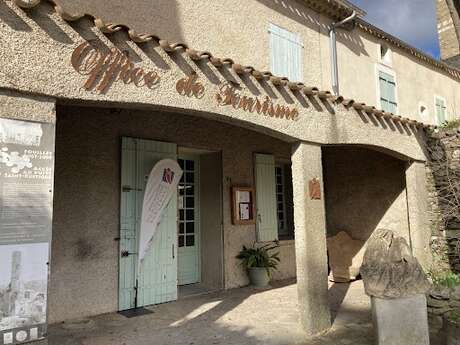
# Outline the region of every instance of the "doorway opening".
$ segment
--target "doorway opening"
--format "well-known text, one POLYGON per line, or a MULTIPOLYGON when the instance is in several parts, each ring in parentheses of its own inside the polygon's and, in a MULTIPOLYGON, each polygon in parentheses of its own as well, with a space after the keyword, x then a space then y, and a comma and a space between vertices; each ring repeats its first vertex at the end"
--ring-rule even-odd
POLYGON ((120 234, 119 311, 177 300, 179 287, 184 287, 182 295, 195 294, 199 291, 219 290, 223 287, 222 191, 221 154, 216 152, 179 147, 174 143, 123 137, 122 141, 120 234), (180 182, 164 210, 149 250, 142 263, 138 262, 139 238, 144 192, 150 172, 157 163, 164 159, 177 160, 183 172, 180 182))
POLYGON ((223 289, 223 248, 222 225, 222 171, 221 153, 217 151, 179 147, 178 152, 178 162, 184 172, 183 176, 179 184, 178 193, 179 216, 178 221, 178 297, 181 298, 223 289))

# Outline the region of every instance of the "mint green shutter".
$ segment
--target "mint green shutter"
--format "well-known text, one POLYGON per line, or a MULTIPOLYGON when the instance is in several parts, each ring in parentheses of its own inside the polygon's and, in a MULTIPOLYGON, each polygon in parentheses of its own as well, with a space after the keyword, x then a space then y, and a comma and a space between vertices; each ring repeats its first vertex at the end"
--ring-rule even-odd
POLYGON ((443 100, 440 98, 436 97, 436 112, 437 120, 439 125, 443 124, 446 120, 446 106, 444 100, 443 100))
POLYGON ((148 177, 155 164, 162 159, 168 158, 177 159, 177 149, 176 144, 129 138, 123 138, 122 145, 122 167, 121 226, 120 247, 121 253, 125 250, 134 254, 127 256, 120 255, 120 279, 119 310, 166 302, 177 299, 177 193, 174 194, 164 212, 156 233, 153 244, 146 256, 138 274, 138 242, 142 212, 143 196, 148 177), (138 282, 137 306, 134 304, 136 278, 138 282))
POLYGON ((299 35, 291 32, 271 23, 269 27, 270 39, 271 65, 271 70, 273 74, 289 78, 290 81, 297 82, 302 81, 302 59, 303 49, 300 37, 299 35))
POLYGON ((123 310, 135 308, 135 291, 137 264, 137 255, 133 254, 125 257, 120 256, 122 252, 137 253, 136 219, 136 194, 134 190, 137 188, 136 179, 136 144, 135 139, 127 138, 123 138, 122 142, 121 187, 120 222, 120 245, 119 268, 119 304, 118 309, 123 310))
POLYGON ((380 96, 381 106, 382 110, 393 113, 396 113, 397 109, 396 92, 396 85, 394 77, 387 73, 379 71, 379 78, 380 96))
POLYGON ((256 196, 257 222, 257 241, 272 241, 278 239, 277 210, 276 197, 275 159, 273 155, 255 154, 255 161, 256 196))

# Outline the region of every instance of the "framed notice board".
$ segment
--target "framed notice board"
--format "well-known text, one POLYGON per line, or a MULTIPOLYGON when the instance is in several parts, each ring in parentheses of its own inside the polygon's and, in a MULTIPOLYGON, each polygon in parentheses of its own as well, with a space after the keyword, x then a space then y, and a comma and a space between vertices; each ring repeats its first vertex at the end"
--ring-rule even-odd
POLYGON ((255 224, 254 190, 253 188, 247 187, 238 187, 234 186, 236 187, 232 187, 232 223, 236 225, 255 224))

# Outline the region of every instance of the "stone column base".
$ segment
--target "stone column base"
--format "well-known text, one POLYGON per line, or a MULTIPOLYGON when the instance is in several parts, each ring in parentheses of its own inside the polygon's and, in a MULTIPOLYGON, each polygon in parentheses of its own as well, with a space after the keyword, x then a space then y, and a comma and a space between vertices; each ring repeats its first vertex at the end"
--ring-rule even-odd
POLYGON ((420 294, 412 297, 395 299, 383 299, 371 297, 372 311, 377 340, 376 344, 381 345, 429 345, 429 336, 426 299, 425 295, 420 294))

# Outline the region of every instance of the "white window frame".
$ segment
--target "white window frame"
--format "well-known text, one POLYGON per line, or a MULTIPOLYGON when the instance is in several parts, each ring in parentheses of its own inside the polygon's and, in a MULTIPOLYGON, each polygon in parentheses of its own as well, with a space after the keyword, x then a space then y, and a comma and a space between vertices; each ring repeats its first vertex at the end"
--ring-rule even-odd
POLYGON ((443 123, 439 123, 439 120, 437 112, 436 102, 438 99, 444 102, 444 103, 446 110, 445 117, 445 121, 448 121, 449 119, 447 100, 443 97, 438 95, 435 95, 434 98, 434 112, 435 122, 437 125, 441 125, 443 123))
POLYGON ((384 43, 380 43, 379 45, 378 43, 378 59, 379 63, 390 68, 392 68, 393 62, 393 51, 388 45, 384 43), (387 50, 387 54, 386 52, 385 57, 382 57, 381 53, 382 47, 385 47, 387 50))
MULTIPOLYGON (((288 166, 291 171, 292 175, 292 164, 290 160, 284 159, 276 159, 275 164, 275 168, 281 168, 282 172, 283 196, 283 203, 284 225, 284 231, 280 232, 280 230, 278 227, 278 238, 280 242, 286 242, 293 241, 295 237, 295 228, 294 219, 292 219, 292 227, 287 227, 288 220, 287 211, 287 205, 286 190, 288 181, 286 181, 286 172, 285 170, 288 166)), ((278 217, 278 200, 276 200, 277 208, 277 219, 278 217)), ((275 189, 277 184, 275 180, 275 189)), ((275 179, 276 177, 276 169, 275 171, 275 179)))
POLYGON ((391 68, 387 66, 380 64, 376 64, 375 67, 375 74, 376 96, 376 104, 379 106, 376 108, 380 109, 382 108, 381 103, 380 79, 380 72, 386 73, 390 75, 394 78, 395 84, 395 92, 396 108, 395 115, 399 113, 400 104, 398 94, 398 81, 397 76, 394 70, 391 68))
MULTIPOLYGON (((282 212, 283 214, 283 219, 284 225, 282 229, 280 229, 279 221, 279 217, 278 216, 280 212, 279 213, 278 204, 278 199, 276 200, 277 206, 278 229, 278 237, 281 235, 288 235, 288 231, 286 221, 287 217, 286 216, 286 185, 285 177, 284 164, 277 162, 276 161, 275 168, 275 177, 277 176, 276 173, 276 169, 281 169, 281 181, 282 193, 281 193, 283 201, 282 200, 283 208, 282 212)), ((278 184, 275 180, 276 191, 276 195, 278 198, 278 192, 277 188, 278 184)))
POLYGON ((300 65, 299 76, 298 80, 292 80, 295 79, 287 75, 278 75, 281 77, 287 77, 290 81, 295 82, 303 82, 304 66, 304 53, 303 49, 305 47, 300 33, 291 31, 280 25, 276 24, 272 22, 269 22, 269 26, 268 31, 269 35, 268 39, 269 49, 269 53, 268 55, 270 60, 269 61, 270 71, 276 75, 277 73, 273 71, 274 67, 272 62, 273 60, 273 49, 271 45, 271 35, 277 34, 271 31, 271 25, 279 28, 292 34, 297 36, 299 42, 291 42, 299 45, 302 50, 300 54, 300 65))

